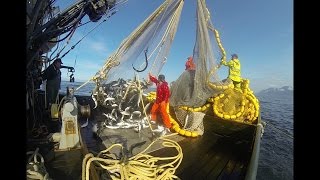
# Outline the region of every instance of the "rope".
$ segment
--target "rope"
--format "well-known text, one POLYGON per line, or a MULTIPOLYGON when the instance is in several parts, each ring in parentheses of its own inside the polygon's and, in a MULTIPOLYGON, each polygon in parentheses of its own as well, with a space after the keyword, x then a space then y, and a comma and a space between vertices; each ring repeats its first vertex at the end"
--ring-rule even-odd
POLYGON ((172 179, 179 179, 174 173, 179 166, 182 160, 183 156, 182 149, 178 143, 172 140, 165 138, 176 134, 172 134, 165 136, 161 137, 152 142, 147 148, 138 154, 132 157, 128 158, 124 156, 120 159, 115 159, 112 155, 110 151, 115 147, 120 147, 123 153, 123 148, 122 144, 114 144, 105 150, 101 151, 95 158, 92 153, 86 154, 83 160, 82 169, 82 180, 89 180, 90 175, 89 171, 91 163, 93 162, 109 172, 112 179, 118 180, 137 179, 149 180, 172 179), (168 157, 154 157, 148 154, 143 154, 156 142, 159 140, 163 140, 162 144, 164 147, 168 147, 175 148, 178 153, 176 156, 168 157))
POLYGON ((146 110, 143 100, 141 86, 138 74, 137 76, 138 86, 139 94, 141 101, 142 106, 144 114, 145 114, 145 116, 147 119, 148 124, 151 131, 152 133, 153 131, 150 121, 149 117, 146 112, 146 110))
POLYGON ((76 91, 83 87, 84 86, 92 80, 92 78, 90 79, 81 85, 77 88, 74 90, 76 91))
POLYGON ((37 147, 35 151, 31 151, 27 152, 27 155, 31 155, 28 159, 27 167, 26 170, 28 179, 33 179, 50 180, 49 175, 46 170, 44 164, 44 159, 42 155, 37 151, 39 151, 39 147, 38 149, 37 147), (38 158, 40 158, 40 162, 39 163, 38 158))

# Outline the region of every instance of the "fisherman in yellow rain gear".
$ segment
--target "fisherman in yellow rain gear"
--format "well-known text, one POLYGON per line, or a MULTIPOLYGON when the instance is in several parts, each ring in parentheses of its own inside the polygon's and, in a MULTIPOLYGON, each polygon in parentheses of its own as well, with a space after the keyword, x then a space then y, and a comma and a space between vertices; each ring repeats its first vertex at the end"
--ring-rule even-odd
POLYGON ((223 61, 222 60, 221 64, 229 67, 229 73, 228 78, 232 80, 235 87, 235 88, 240 89, 240 84, 242 79, 241 76, 241 65, 237 54, 232 54, 231 57, 232 57, 230 61, 229 62, 223 61))

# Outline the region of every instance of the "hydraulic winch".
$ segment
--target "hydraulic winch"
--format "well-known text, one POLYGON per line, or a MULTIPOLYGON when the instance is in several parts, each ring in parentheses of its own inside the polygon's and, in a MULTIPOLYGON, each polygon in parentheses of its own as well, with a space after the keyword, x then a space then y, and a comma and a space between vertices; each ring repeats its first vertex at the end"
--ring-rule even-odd
POLYGON ((67 88, 67 95, 61 99, 62 105, 60 111, 61 123, 62 121, 61 128, 61 132, 52 134, 52 141, 57 142, 59 142, 59 150, 65 150, 79 148, 81 147, 80 140, 80 133, 79 129, 78 120, 80 116, 89 118, 91 111, 90 112, 90 107, 89 105, 83 106, 80 105, 74 95, 74 88, 67 88))

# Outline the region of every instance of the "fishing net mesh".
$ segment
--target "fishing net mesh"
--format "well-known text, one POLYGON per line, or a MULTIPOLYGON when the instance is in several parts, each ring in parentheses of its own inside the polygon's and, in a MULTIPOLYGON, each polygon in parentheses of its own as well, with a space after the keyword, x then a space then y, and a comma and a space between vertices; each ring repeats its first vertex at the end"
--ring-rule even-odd
MULTIPOLYGON (((196 65, 195 70, 185 70, 176 81, 172 83, 170 101, 170 105, 176 107, 182 106, 195 107, 199 107, 204 105, 210 97, 214 96, 222 92, 222 89, 215 89, 208 86, 209 82, 216 85, 221 86, 230 84, 230 81, 221 81, 217 73, 219 66, 218 60, 220 60, 226 52, 220 50, 216 35, 214 32, 213 25, 210 18, 210 13, 206 7, 205 1, 199 0, 197 2, 197 21, 196 40, 193 52, 193 59, 196 65)), ((184 110, 175 107, 175 112, 177 115, 177 121, 184 125, 186 115, 189 114, 189 121, 184 127, 187 129, 203 132, 203 124, 202 120, 204 116, 204 113, 198 112, 192 112, 184 110)), ((224 107, 227 108, 228 104, 224 107)))
MULTIPOLYGON (((205 0, 197 0, 196 23, 196 39, 193 51, 193 59, 195 66, 195 70, 186 70, 180 75, 178 79, 171 83, 170 92, 170 105, 173 109, 179 123, 191 131, 198 131, 200 135, 204 132, 202 120, 205 114, 203 109, 206 109, 211 106, 214 114, 223 119, 244 119, 245 115, 248 119, 257 119, 259 107, 258 102, 248 86, 249 80, 243 80, 240 89, 235 89, 231 80, 227 79, 221 80, 218 75, 218 71, 221 65, 221 62, 226 60, 226 53, 221 44, 218 31, 214 27, 210 17, 210 13, 205 4, 205 0), (180 107, 188 107, 183 109, 180 107)), ((92 79, 99 85, 120 79, 120 78, 127 79, 131 77, 135 78, 138 71, 140 77, 147 77, 150 72, 154 75, 158 75, 166 61, 176 32, 184 2, 183 0, 167 0, 157 9, 121 43, 118 49, 107 59, 105 64, 96 74, 92 79)), ((104 93, 102 93, 100 102, 106 102, 104 93)), ((140 99, 135 103, 139 105, 140 99)), ((128 90, 124 96, 126 97, 128 90)))
POLYGON ((177 120, 180 122, 183 128, 184 129, 192 131, 196 131, 199 135, 202 135, 204 132, 203 118, 205 114, 201 112, 193 112, 189 111, 189 112, 176 107, 174 110, 177 120))
POLYGON ((136 72, 133 67, 140 72, 139 77, 146 77, 150 71, 154 75, 158 75, 164 64, 166 63, 168 54, 176 32, 184 1, 180 0, 166 0, 163 4, 156 9, 153 13, 124 40, 122 42, 116 51, 110 56, 109 56, 104 65, 96 74, 93 79, 101 84, 116 80, 120 78, 128 79, 130 77, 134 77, 136 72))
POLYGON ((219 53, 219 49, 217 44, 215 40, 214 34, 211 30, 210 32, 208 27, 213 27, 212 23, 210 19, 210 15, 205 5, 204 1, 198 1, 197 16, 197 23, 196 40, 193 52, 193 59, 196 65, 195 71, 189 70, 184 71, 176 81, 172 83, 170 102, 170 105, 175 106, 186 106, 197 107, 202 106, 206 102, 208 98, 213 96, 213 95, 221 92, 221 90, 214 90, 208 86, 208 81, 219 84, 230 83, 230 82, 221 82, 215 69, 218 65, 217 59, 221 58, 221 53, 219 53), (210 76, 208 76, 209 72, 213 69, 213 70, 210 76))

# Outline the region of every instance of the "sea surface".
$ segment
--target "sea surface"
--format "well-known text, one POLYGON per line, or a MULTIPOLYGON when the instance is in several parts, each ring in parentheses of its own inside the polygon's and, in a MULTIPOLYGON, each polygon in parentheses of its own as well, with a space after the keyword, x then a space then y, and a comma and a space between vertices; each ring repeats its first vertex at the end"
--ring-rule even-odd
MULTIPOLYGON (((267 123, 264 134, 262 138, 261 145, 258 170, 257 175, 257 180, 289 180, 293 179, 293 107, 293 94, 281 95, 269 95, 262 94, 257 96, 260 101, 261 112, 262 120, 267 123)), ((81 88, 74 93, 77 95, 85 95, 90 96, 95 84, 93 83, 89 83, 81 88)), ((66 93, 67 86, 77 88, 84 83, 79 82, 69 83, 71 82, 62 81, 61 86, 60 93, 66 93)))
POLYGON ((293 95, 292 91, 285 94, 281 93, 264 95, 256 95, 260 101, 261 113, 261 119, 267 123, 264 134, 262 138, 257 176, 257 180, 293 180, 293 112, 293 95))
POLYGON ((66 94, 67 90, 67 87, 72 87, 76 90, 78 87, 82 86, 79 90, 75 91, 75 95, 90 96, 91 96, 92 91, 95 86, 95 83, 91 82, 88 83, 84 85, 84 82, 74 82, 62 81, 61 84, 60 91, 58 91, 62 94, 66 94))

